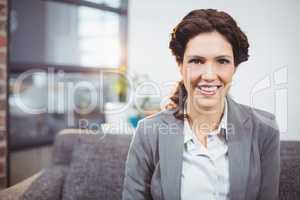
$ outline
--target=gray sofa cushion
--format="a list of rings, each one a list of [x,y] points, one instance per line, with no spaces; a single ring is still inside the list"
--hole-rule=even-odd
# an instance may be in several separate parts
[[[20,200],[60,200],[61,191],[63,186],[64,179],[67,172],[68,168],[67,166],[53,166],[42,171],[41,174],[30,186],[23,194],[20,198]]]
[[[94,138],[93,145],[90,145],[89,142],[80,144],[73,152],[71,165],[70,166],[69,172],[66,178],[63,190],[62,199],[65,200],[114,200],[121,199],[125,165],[126,159],[131,137],[124,135],[106,135],[104,138],[100,137]]]
[[[280,200],[293,200],[300,199],[300,142],[285,141],[281,141],[281,165],[280,186]]]
[[[52,164],[55,165],[68,165],[71,163],[73,150],[79,145],[84,143],[88,143],[92,145],[94,141],[106,136],[103,134],[90,134],[89,130],[83,129],[66,129],[62,131],[57,135],[56,136],[53,151],[52,160]]]

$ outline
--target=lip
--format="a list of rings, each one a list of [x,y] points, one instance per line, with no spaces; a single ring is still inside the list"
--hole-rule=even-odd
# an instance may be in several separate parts
[[[219,90],[222,89],[223,86],[218,84],[198,84],[196,87],[196,91],[200,93],[201,95],[209,97],[216,95]]]

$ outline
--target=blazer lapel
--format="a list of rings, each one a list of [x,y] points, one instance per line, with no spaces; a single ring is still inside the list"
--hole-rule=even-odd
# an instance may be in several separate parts
[[[171,111],[164,119],[164,124],[160,127],[159,134],[159,149],[160,161],[161,179],[164,198],[166,200],[180,200],[181,180],[182,161],[183,145],[183,121],[179,120],[174,117]]]
[[[237,199],[245,199],[246,190],[249,171],[249,163],[251,148],[252,134],[252,125],[249,119],[248,113],[242,111],[239,105],[231,99],[227,97],[228,103],[228,118],[227,125],[228,149],[229,167],[230,195],[230,199],[236,200]]]

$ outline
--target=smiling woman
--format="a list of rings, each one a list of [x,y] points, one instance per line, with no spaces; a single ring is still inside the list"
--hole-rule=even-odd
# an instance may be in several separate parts
[[[216,107],[221,113],[223,109],[220,100],[224,98],[228,91],[235,69],[234,65],[232,48],[229,42],[218,32],[214,31],[215,32],[200,34],[189,40],[187,44],[186,49],[182,63],[179,64],[185,87],[187,89],[189,110],[194,111],[190,108],[195,108],[200,111],[208,107]],[[193,115],[197,115],[197,113],[193,113]],[[196,102],[196,105],[192,104]]]
[[[128,154],[123,194],[123,199],[163,199],[168,200],[215,199],[254,200],[278,199],[280,165],[279,150],[279,133],[275,118],[272,114],[237,103],[229,97],[228,93],[230,88],[232,79],[239,64],[247,60],[249,44],[246,36],[231,16],[224,12],[211,9],[192,10],[173,30],[169,46],[176,59],[182,79],[179,83],[166,110],[140,121],[134,137]]]
[[[248,53],[249,44],[246,36],[237,25],[233,18],[224,12],[217,12],[212,9],[206,10],[195,10],[186,15],[182,20],[173,30],[169,46],[178,63],[183,80],[179,82],[177,89],[171,98],[171,99],[178,109],[175,114],[178,119],[183,119],[183,103],[185,103],[189,93],[193,86],[199,82],[198,75],[208,70],[204,75],[209,80],[205,82],[211,82],[212,76],[219,75],[220,80],[218,80],[224,84],[218,83],[218,85],[223,86],[219,92],[220,95],[224,97],[228,92],[233,74],[240,63],[247,61],[249,56]],[[206,93],[208,87],[216,83],[211,84],[205,84],[201,87],[202,94]],[[191,81],[189,85],[187,79]],[[208,85],[205,89],[203,86]]]

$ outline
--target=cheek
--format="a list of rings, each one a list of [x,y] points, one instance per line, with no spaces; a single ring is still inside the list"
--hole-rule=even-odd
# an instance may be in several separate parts
[[[194,85],[198,79],[197,80],[197,76],[188,75],[190,76],[186,76],[183,80],[184,80],[184,84],[186,89],[190,94],[191,91],[192,93],[194,89]]]
[[[234,67],[230,67],[230,68],[223,69],[222,72],[221,70],[219,75],[222,80],[225,84],[227,84],[231,82],[235,71],[235,68]]]
[[[189,80],[187,81],[192,82],[197,79],[198,79],[201,74],[201,71],[194,69],[192,67],[190,68],[186,68],[183,73],[184,77],[184,79]]]
[[[186,86],[189,84],[191,84],[199,75],[196,74],[198,73],[193,70],[189,68],[184,68],[182,71],[182,79],[183,79]]]

